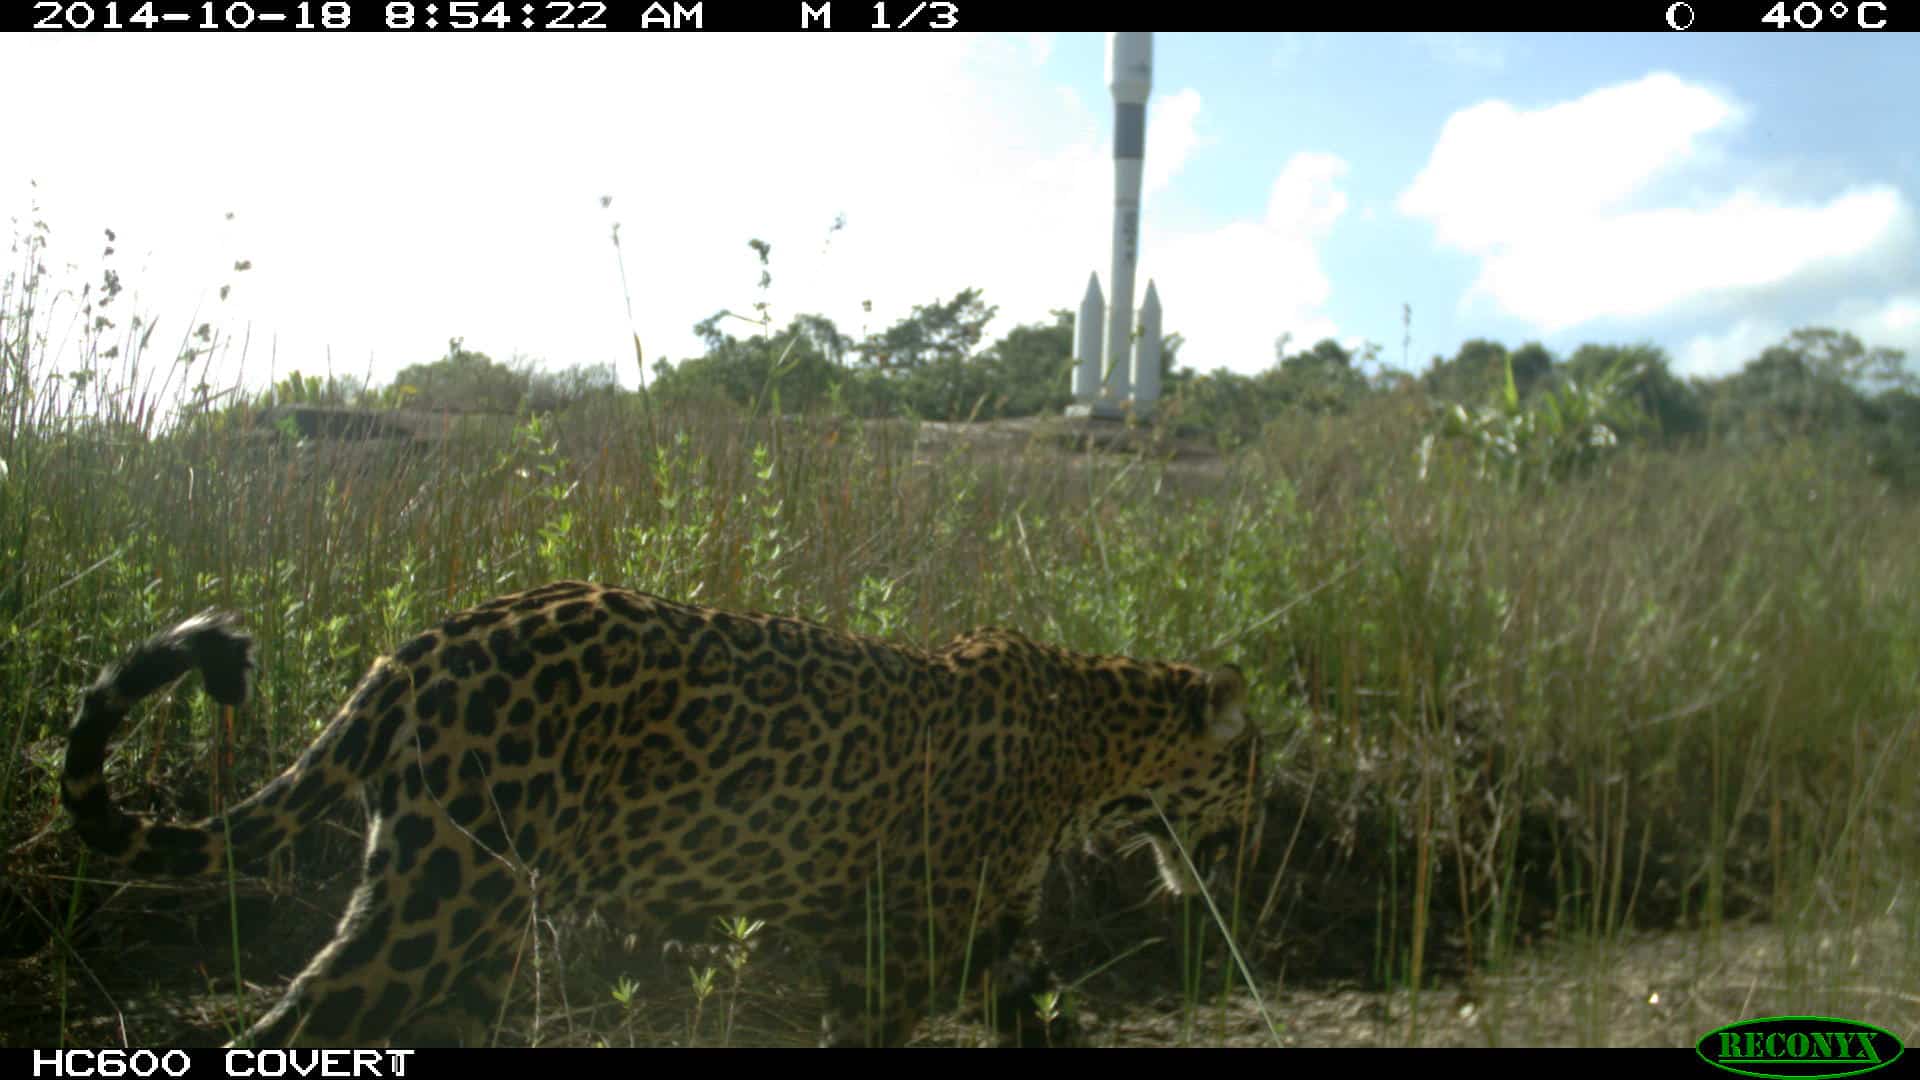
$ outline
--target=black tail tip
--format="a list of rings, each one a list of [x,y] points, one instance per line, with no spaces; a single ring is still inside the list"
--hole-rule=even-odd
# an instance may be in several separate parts
[[[238,616],[233,613],[209,609],[178,625],[169,633],[192,657],[197,668],[201,671],[207,693],[218,703],[236,707],[244,704],[248,696],[254,667],[251,638],[239,626]]]

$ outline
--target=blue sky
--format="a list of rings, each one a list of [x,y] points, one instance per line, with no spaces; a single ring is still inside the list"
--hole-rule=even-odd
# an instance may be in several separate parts
[[[0,66],[33,104],[12,114],[0,172],[0,204],[21,236],[35,198],[72,283],[98,278],[104,227],[117,231],[115,266],[170,352],[195,321],[211,320],[228,335],[216,375],[257,384],[292,369],[390,376],[441,354],[450,336],[502,360],[522,355],[552,367],[608,361],[633,386],[630,325],[654,360],[698,353],[693,323],[761,300],[749,238],[771,241],[775,319],[817,311],[856,336],[972,285],[1001,307],[992,334],[1076,304],[1091,270],[1108,276],[1113,181],[1104,34],[1041,35],[319,36],[0,36]],[[1651,341],[1667,348],[1681,374],[1725,374],[1798,325],[1832,325],[1920,357],[1920,154],[1909,109],[1920,93],[1912,40],[1890,35],[1196,35],[1156,34],[1139,278],[1155,280],[1186,365],[1254,372],[1273,362],[1275,338],[1378,343],[1385,363],[1402,363],[1401,304],[1411,304],[1411,367],[1472,337],[1544,342],[1562,356],[1581,343]],[[619,223],[632,316],[608,237]]]

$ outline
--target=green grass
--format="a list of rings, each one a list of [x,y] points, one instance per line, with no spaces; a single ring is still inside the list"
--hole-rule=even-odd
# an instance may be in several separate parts
[[[142,331],[77,331],[94,374],[51,371],[47,358],[68,331],[26,274],[0,296],[0,762],[0,799],[21,920],[47,926],[62,974],[41,983],[62,1005],[82,978],[64,969],[76,846],[63,831],[55,780],[76,690],[142,635],[211,604],[243,611],[261,655],[260,695],[230,733],[193,693],[177,693],[132,727],[114,763],[117,791],[170,787],[162,805],[201,813],[288,765],[370,660],[444,612],[558,576],[597,578],[712,605],[773,610],[929,645],[975,624],[1000,623],[1082,649],[1242,665],[1289,784],[1247,875],[1241,937],[1269,1003],[1282,969],[1290,987],[1344,967],[1333,951],[1297,954],[1295,944],[1340,930],[1366,950],[1366,978],[1410,993],[1408,1018],[1393,1037],[1417,1042],[1436,988],[1479,979],[1505,1002],[1542,942],[1574,948],[1575,979],[1597,994],[1636,931],[1667,930],[1696,950],[1703,981],[1722,933],[1760,919],[1776,931],[1784,981],[1770,1010],[1853,1014],[1909,1038],[1919,1034],[1920,698],[1920,507],[1880,487],[1841,452],[1802,442],[1758,452],[1622,452],[1574,478],[1521,488],[1486,481],[1467,458],[1440,446],[1421,475],[1422,401],[1388,396],[1345,418],[1285,418],[1231,458],[1199,464],[1065,450],[1039,440],[1014,452],[923,442],[913,425],[746,417],[722,408],[661,414],[634,398],[600,400],[553,417],[451,417],[413,443],[301,444],[194,385],[200,368],[152,358]],[[1198,1003],[1229,982],[1218,947],[1186,993]],[[1607,1041],[1612,1022],[1596,1006],[1567,1018],[1584,1040]],[[1890,941],[1842,963],[1833,940]],[[1708,1012],[1699,1030],[1739,1018]]]

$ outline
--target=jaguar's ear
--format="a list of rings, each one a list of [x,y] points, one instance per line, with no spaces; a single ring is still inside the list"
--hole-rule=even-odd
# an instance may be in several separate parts
[[[1226,665],[1208,674],[1206,682],[1207,705],[1206,712],[1206,734],[1212,740],[1223,743],[1231,742],[1243,733],[1247,724],[1245,709],[1247,690],[1244,675],[1237,666]]]

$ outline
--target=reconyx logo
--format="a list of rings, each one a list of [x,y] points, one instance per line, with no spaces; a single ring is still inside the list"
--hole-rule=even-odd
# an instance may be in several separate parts
[[[1842,1018],[1803,1016],[1780,1016],[1739,1021],[1709,1032],[1700,1038],[1695,1048],[1705,1061],[1727,1071],[1748,1076],[1800,1080],[1852,1076],[1877,1070],[1896,1061],[1905,1050],[1898,1038],[1881,1028]]]

